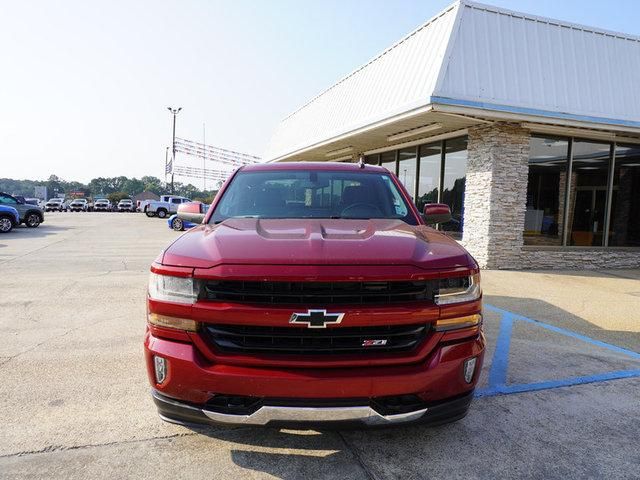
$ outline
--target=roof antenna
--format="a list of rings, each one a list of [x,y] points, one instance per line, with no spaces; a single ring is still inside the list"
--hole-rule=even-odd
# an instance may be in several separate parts
[[[366,164],[365,163],[365,159],[363,155],[360,155],[358,163],[358,165],[360,169],[364,169]]]

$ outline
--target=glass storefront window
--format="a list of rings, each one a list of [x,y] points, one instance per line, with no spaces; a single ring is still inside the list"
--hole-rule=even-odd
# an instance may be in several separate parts
[[[392,173],[397,173],[396,166],[396,151],[391,151],[389,152],[385,152],[380,155],[380,165],[388,170]]]
[[[617,145],[612,173],[611,149],[613,144],[566,137],[532,135],[530,139],[530,152],[524,228],[524,244],[547,246],[591,246],[640,247],[640,145]],[[464,221],[464,200],[467,164],[467,137],[459,137],[429,144],[366,156],[365,161],[372,164],[379,164],[396,174],[414,200],[420,212],[425,204],[440,202],[450,206],[453,220],[437,227],[456,238],[461,238]],[[571,153],[571,174],[567,172]]]
[[[440,225],[440,229],[449,232],[453,233],[454,238],[461,238],[463,228],[464,206],[464,196],[467,165],[467,137],[461,137],[445,141],[445,160],[441,199],[441,202],[447,204],[451,208],[452,216],[452,221]]]
[[[574,246],[602,246],[604,242],[604,231],[607,196],[607,188],[610,158],[610,144],[576,140],[573,143],[573,156],[569,205],[569,212],[567,244]]]
[[[398,151],[399,159],[398,177],[407,190],[413,201],[415,201],[415,196],[416,174],[417,169],[416,148],[414,147],[403,149]]]
[[[428,203],[438,203],[439,197],[439,187],[441,172],[441,145],[439,141],[438,143],[424,145],[420,146],[419,154],[420,156],[420,165],[417,197],[416,204],[421,213],[424,209],[424,205]]]
[[[524,245],[562,245],[562,226],[564,211],[564,203],[569,140],[565,138],[531,136],[530,141],[530,152],[528,182],[525,217],[524,240]]]
[[[442,202],[450,206],[452,213],[452,221],[438,225],[438,229],[446,232],[454,238],[461,238],[463,227],[465,185],[467,164],[467,137],[465,136],[413,147],[409,147],[395,151],[386,152],[379,154],[380,165],[395,173],[410,194],[419,210],[423,211],[425,204]],[[373,154],[365,158],[366,163],[374,163]],[[445,151],[443,159],[442,151],[443,147]]]
[[[613,179],[612,205],[611,209],[609,233],[609,246],[640,247],[640,145],[618,145],[615,152],[615,163]]]

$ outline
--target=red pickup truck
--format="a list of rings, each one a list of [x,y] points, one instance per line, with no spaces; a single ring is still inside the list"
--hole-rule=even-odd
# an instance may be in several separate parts
[[[182,235],[160,254],[151,267],[147,305],[147,327],[144,341],[146,362],[154,400],[162,419],[181,424],[235,424],[280,426],[343,425],[382,426],[418,421],[437,425],[462,418],[468,410],[482,365],[485,342],[482,327],[480,276],[476,261],[455,241],[426,225],[450,219],[449,207],[429,204],[421,215],[398,179],[384,168],[360,164],[306,163],[257,164],[238,169],[221,189],[202,224]]]

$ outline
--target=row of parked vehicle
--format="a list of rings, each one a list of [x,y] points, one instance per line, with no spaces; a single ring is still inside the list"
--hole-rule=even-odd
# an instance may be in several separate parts
[[[61,198],[51,198],[44,206],[44,211],[59,211],[84,212],[88,211],[125,212],[136,212],[136,206],[131,199],[122,199],[115,206],[107,199],[96,199],[93,203],[84,198],[80,198],[69,201]]]
[[[0,192],[0,233],[5,233],[9,232],[18,225],[23,224],[30,228],[38,227],[44,220],[44,210],[36,203],[28,203],[24,197],[10,195],[6,193]]]
[[[61,198],[53,198],[46,202],[7,194],[0,192],[0,233],[7,233],[20,224],[24,224],[28,227],[33,228],[44,222],[44,212],[63,211],[79,212],[94,211],[143,212],[149,217],[167,218],[169,228],[178,231],[188,229],[202,222],[210,205],[200,202],[194,202],[189,198],[164,194],[158,201],[142,201],[137,205],[130,199],[123,199],[115,206],[107,199],[97,199],[92,203],[83,198],[65,201]]]

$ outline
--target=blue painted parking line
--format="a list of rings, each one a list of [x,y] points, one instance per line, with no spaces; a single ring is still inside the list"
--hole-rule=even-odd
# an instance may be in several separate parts
[[[502,314],[500,328],[496,343],[496,352],[493,359],[488,379],[489,385],[496,386],[501,386],[506,384],[507,377],[508,361],[512,333],[513,317],[509,312]]]
[[[501,385],[478,390],[475,395],[477,397],[482,397],[536,391],[583,384],[594,383],[620,379],[640,377],[640,370],[623,370],[599,374],[569,378],[565,379],[525,384]]]
[[[598,346],[639,359],[640,359],[640,353],[636,352],[611,344],[594,339],[570,330],[565,329],[537,320],[503,309],[490,305],[485,304],[484,309],[500,313],[504,316],[507,315],[513,319],[537,325],[543,328],[571,337],[575,338],[594,345]]]
[[[640,360],[640,353],[635,352],[612,344],[593,339],[573,331],[554,326],[513,312],[490,305],[485,304],[484,309],[501,314],[500,326],[491,368],[489,372],[487,388],[477,389],[475,397],[483,397],[537,391],[555,388],[627,378],[640,377],[640,369],[625,370],[539,382],[507,385],[507,373],[509,361],[509,353],[514,321],[521,321],[538,326],[545,329],[601,347],[632,358]]]

